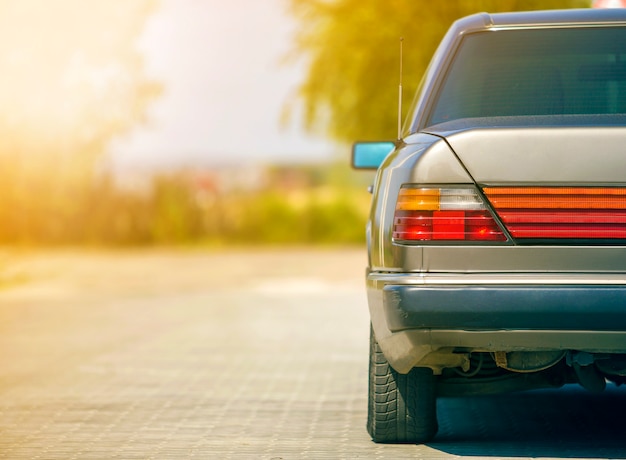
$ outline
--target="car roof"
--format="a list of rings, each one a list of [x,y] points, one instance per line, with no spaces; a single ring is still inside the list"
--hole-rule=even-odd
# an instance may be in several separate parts
[[[453,28],[457,34],[499,28],[549,27],[606,25],[615,24],[621,24],[626,25],[626,8],[587,8],[585,9],[570,9],[501,13],[480,13],[465,17],[455,22]]]

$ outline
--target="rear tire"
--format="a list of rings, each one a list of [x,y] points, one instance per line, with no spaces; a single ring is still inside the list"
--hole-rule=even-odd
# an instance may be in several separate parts
[[[397,372],[390,366],[379,347],[372,330],[370,328],[369,396],[368,401],[368,412],[367,429],[374,442],[381,443],[426,443],[433,439],[438,429],[436,414],[436,380],[431,368],[414,368],[407,374],[401,374]]]

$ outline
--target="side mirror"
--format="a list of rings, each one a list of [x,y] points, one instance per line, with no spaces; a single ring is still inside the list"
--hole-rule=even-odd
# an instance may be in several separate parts
[[[395,149],[395,142],[358,142],[353,144],[352,153],[352,167],[356,169],[378,169],[387,155]]]

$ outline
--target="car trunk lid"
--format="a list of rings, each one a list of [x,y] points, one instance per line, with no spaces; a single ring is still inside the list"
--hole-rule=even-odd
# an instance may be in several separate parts
[[[626,127],[590,127],[538,128],[491,128],[467,130],[446,134],[446,140],[476,182],[480,184],[608,184],[626,184]]]

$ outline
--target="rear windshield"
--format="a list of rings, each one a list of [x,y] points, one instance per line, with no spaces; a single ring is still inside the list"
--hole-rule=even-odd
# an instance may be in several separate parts
[[[487,118],[491,125],[512,124],[511,117],[524,117],[526,124],[545,124],[547,119],[559,119],[558,124],[580,124],[580,119],[593,119],[595,124],[612,125],[623,122],[626,111],[626,27],[588,27],[489,31],[468,35],[464,38],[437,98],[428,122],[429,126],[456,121],[465,124],[471,119],[484,119],[477,124],[484,125]]]

